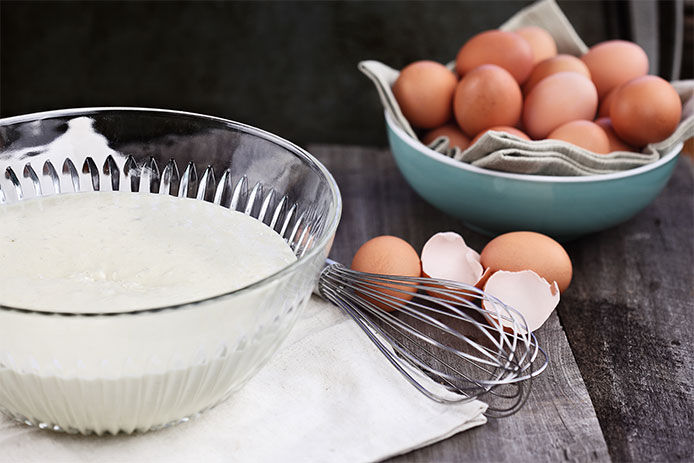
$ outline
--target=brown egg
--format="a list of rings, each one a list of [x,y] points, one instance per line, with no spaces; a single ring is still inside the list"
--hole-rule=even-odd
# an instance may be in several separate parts
[[[529,77],[524,86],[524,92],[526,95],[533,89],[535,85],[548,76],[556,73],[565,71],[570,72],[576,72],[590,78],[590,73],[586,65],[577,57],[565,54],[561,54],[538,63],[533,69]]]
[[[547,137],[549,139],[563,140],[597,154],[607,154],[610,150],[610,145],[608,136],[602,128],[594,122],[583,120],[575,120],[567,123],[553,130]]]
[[[480,139],[486,132],[491,131],[503,132],[511,134],[516,136],[522,139],[530,141],[530,138],[524,133],[518,129],[514,127],[504,126],[493,126],[495,127],[488,128],[477,134],[470,144],[470,145],[474,145],[476,141]]]
[[[613,127],[618,136],[626,142],[636,147],[641,147],[647,144],[662,141],[673,133],[679,124],[682,111],[681,100],[672,85],[660,77],[647,75],[632,80],[620,86],[613,98],[610,110],[610,116]]]
[[[412,125],[423,128],[434,128],[444,124],[452,117],[452,98],[457,82],[456,76],[442,64],[432,61],[417,61],[405,67],[394,84],[392,90],[403,114]]]
[[[649,68],[648,57],[643,49],[634,43],[621,40],[612,40],[599,43],[592,47],[581,58],[590,71],[592,79],[597,89],[600,98],[606,95],[610,90],[630,80],[647,74]]]
[[[533,52],[529,43],[516,33],[497,30],[490,30],[478,34],[469,39],[458,52],[456,60],[456,69],[459,75],[463,76],[474,68],[484,64],[495,64],[507,70],[519,84],[524,82],[530,74],[533,64]]]
[[[556,281],[560,291],[564,291],[569,285],[572,277],[572,266],[570,258],[562,246],[550,237],[539,233],[526,231],[519,231],[500,235],[489,242],[481,252],[481,263],[484,268],[488,268],[492,271],[502,270],[516,272],[530,269],[549,282]]]
[[[601,127],[605,132],[608,138],[609,142],[609,152],[622,151],[633,152],[638,151],[632,147],[627,144],[617,136],[612,126],[610,118],[606,117],[603,117],[596,120],[595,123]]]
[[[450,123],[427,132],[423,137],[422,142],[427,145],[433,142],[437,138],[443,136],[448,137],[450,147],[457,147],[463,151],[470,145],[470,139],[461,131],[459,127],[451,123]]]
[[[599,104],[598,117],[602,118],[603,117],[610,117],[610,108],[614,97],[619,87],[616,87],[606,94],[602,99]]]
[[[597,109],[598,99],[596,90],[591,80],[581,74],[573,72],[561,72],[551,75],[539,82],[528,95],[524,103],[523,116],[523,122],[526,133],[534,139],[541,139],[546,137],[551,131],[567,122],[580,119],[593,120]]]
[[[455,91],[453,104],[455,117],[459,126],[467,135],[472,136],[487,128],[500,125],[507,126],[514,126],[519,120],[522,108],[522,95],[519,86],[509,72],[496,65],[482,65],[468,72],[458,84]]]
[[[533,54],[533,64],[536,64],[546,59],[557,55],[557,46],[552,36],[545,29],[535,26],[527,26],[513,31],[525,39],[530,44]]]
[[[419,277],[421,273],[421,264],[418,254],[410,244],[398,237],[384,235],[373,238],[362,245],[354,256],[351,266],[353,270],[369,273],[397,276]],[[370,287],[369,288],[380,292],[385,295],[409,300],[414,296],[415,288],[411,286],[404,286],[393,283],[388,285],[391,289],[381,289]],[[382,302],[370,297],[361,295],[384,310],[395,310]]]

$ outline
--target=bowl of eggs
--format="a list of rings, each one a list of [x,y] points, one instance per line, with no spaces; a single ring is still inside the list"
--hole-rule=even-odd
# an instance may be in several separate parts
[[[672,174],[681,145],[677,146],[657,161],[642,167],[617,173],[585,176],[552,176],[506,173],[478,167],[455,160],[431,149],[409,136],[395,123],[390,115],[386,113],[386,125],[389,142],[396,164],[406,180],[421,197],[439,209],[462,220],[472,229],[490,235],[517,230],[529,230],[547,234],[562,242],[614,226],[631,218],[653,201],[664,187]]]
[[[683,116],[683,98],[670,83],[649,73],[648,55],[636,44],[621,40],[604,41],[588,49],[581,43],[569,51],[559,50],[552,34],[538,26],[526,26],[511,30],[488,30],[475,35],[461,46],[454,61],[447,66],[433,61],[418,61],[390,74],[384,73],[388,88],[378,88],[384,102],[387,137],[398,168],[416,192],[435,207],[464,221],[470,228],[491,235],[522,229],[543,233],[560,240],[568,240],[617,225],[629,219],[653,201],[669,180],[684,140],[691,135],[692,120]]]

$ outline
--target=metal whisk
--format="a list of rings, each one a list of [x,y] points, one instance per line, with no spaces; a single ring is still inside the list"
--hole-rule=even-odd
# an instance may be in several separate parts
[[[548,356],[539,346],[534,334],[528,330],[522,314],[490,295],[474,287],[452,281],[424,278],[387,276],[353,271],[334,261],[327,260],[317,288],[322,297],[336,305],[353,318],[389,361],[416,389],[429,398],[440,403],[454,403],[471,400],[484,396],[489,405],[486,414],[493,417],[507,416],[516,412],[524,404],[530,389],[530,379],[542,372],[548,364]]]

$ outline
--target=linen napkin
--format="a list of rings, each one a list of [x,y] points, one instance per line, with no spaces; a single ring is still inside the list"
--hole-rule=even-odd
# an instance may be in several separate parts
[[[46,461],[85,462],[89,461],[208,462],[276,462],[280,461],[329,462],[377,461],[428,445],[485,422],[486,405],[478,400],[456,405],[442,405],[425,398],[399,375],[352,320],[331,304],[313,296],[286,341],[265,367],[231,398],[191,422],[158,431],[141,434],[98,437],[60,434],[25,426],[0,415],[0,460],[4,463]]]
[[[488,132],[464,151],[449,146],[448,137],[439,137],[427,146],[432,149],[462,162],[489,169],[515,173],[566,176],[590,175],[617,172],[645,165],[660,159],[661,155],[675,148],[681,143],[694,135],[694,80],[672,82],[680,97],[683,107],[682,119],[676,131],[666,140],[646,146],[642,152],[615,152],[605,155],[596,154],[566,142],[555,140],[527,141],[505,133],[497,132]],[[501,26],[501,30],[512,30],[532,25],[544,28],[553,36],[559,53],[579,56],[589,49],[582,41],[554,0],[541,0],[521,10]],[[358,68],[374,83],[385,110],[396,124],[410,137],[418,139],[417,134],[403,115],[391,89],[400,72],[378,61],[367,60],[359,63]],[[454,62],[448,64],[449,68],[454,69]]]

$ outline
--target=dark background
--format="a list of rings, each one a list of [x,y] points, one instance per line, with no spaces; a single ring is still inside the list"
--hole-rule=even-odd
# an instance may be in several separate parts
[[[398,69],[417,59],[452,60],[465,40],[482,30],[495,28],[531,1],[327,2],[235,2],[183,1],[109,2],[0,1],[0,116],[7,116],[58,108],[107,105],[169,108],[205,113],[237,120],[269,130],[301,144],[312,142],[386,145],[381,110],[374,87],[355,67],[361,59],[377,59]],[[651,72],[673,79],[674,39],[675,12],[692,11],[692,0],[668,2],[638,1],[557,1],[587,45],[611,38],[634,39],[651,55]],[[686,24],[681,77],[692,77],[691,21]]]

